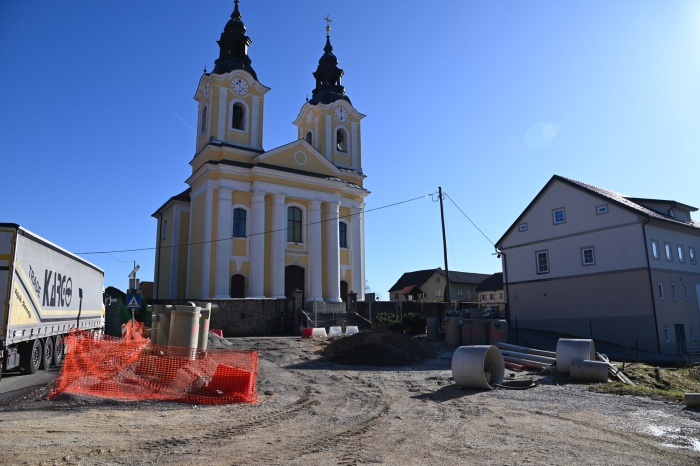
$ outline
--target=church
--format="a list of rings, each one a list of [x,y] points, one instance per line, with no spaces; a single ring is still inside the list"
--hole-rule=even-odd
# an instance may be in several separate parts
[[[326,42],[314,76],[316,86],[292,123],[297,126],[298,139],[268,151],[263,149],[264,97],[270,89],[260,82],[248,54],[251,43],[239,10],[239,1],[235,0],[234,10],[218,41],[220,52],[211,73],[205,70],[199,81],[194,98],[198,105],[195,154],[190,162],[192,169],[185,191],[170,198],[153,215],[157,221],[154,299],[289,298],[294,290],[302,290],[304,302],[342,303],[349,292],[357,293],[357,300],[364,300],[365,281],[364,200],[369,193],[363,186],[361,147],[361,120],[365,117],[354,108],[341,82],[344,72],[340,69],[330,41],[330,25],[326,29]]]

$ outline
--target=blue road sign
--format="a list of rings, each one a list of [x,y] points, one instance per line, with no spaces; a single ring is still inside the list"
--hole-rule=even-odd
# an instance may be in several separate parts
[[[126,299],[126,307],[129,309],[140,309],[141,305],[141,296],[137,294],[127,294]]]

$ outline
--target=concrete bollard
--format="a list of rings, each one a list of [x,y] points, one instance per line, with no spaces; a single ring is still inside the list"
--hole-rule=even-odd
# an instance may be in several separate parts
[[[200,307],[199,330],[198,337],[198,341],[197,348],[201,350],[206,350],[208,343],[208,335],[210,326],[210,322],[212,311],[212,303],[206,302],[195,302],[195,305]]]
[[[156,339],[158,345],[162,345],[167,346],[169,341],[169,336],[172,306],[168,305],[153,305],[154,312],[158,314],[158,331]]]
[[[196,349],[198,345],[199,333],[199,328],[200,310],[202,309],[190,303],[192,305],[176,305],[172,315],[170,325],[169,346]]]

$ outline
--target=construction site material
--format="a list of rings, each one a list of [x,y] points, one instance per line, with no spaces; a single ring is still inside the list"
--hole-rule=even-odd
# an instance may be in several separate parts
[[[593,340],[589,339],[570,339],[562,338],[558,340],[556,348],[556,364],[558,372],[569,375],[571,360],[575,359],[586,360],[595,360],[595,346]]]
[[[347,326],[346,329],[346,335],[353,335],[359,333],[359,331],[358,326]]]
[[[518,352],[507,350],[502,350],[502,355],[521,359],[530,360],[536,362],[542,363],[546,365],[556,365],[556,359],[550,357]]]
[[[152,345],[148,339],[123,339],[106,336],[92,332],[72,332],[65,339],[68,350],[62,368],[55,380],[48,399],[53,399],[63,394],[88,395],[106,398],[130,400],[151,400],[174,401],[197,404],[225,404],[242,402],[256,403],[256,383],[258,368],[258,353],[253,351],[239,351],[227,349],[210,349],[205,352],[193,348]]]
[[[539,370],[552,366],[545,363],[533,361],[531,360],[518,358],[511,356],[503,356],[504,361],[514,363],[525,367],[529,369],[534,369]]]
[[[461,340],[460,319],[457,317],[447,317],[445,323],[445,342],[448,346],[453,347],[459,347],[461,344]]]
[[[556,358],[556,352],[549,351],[520,346],[503,342],[500,342],[496,344],[501,350],[509,350],[524,353],[537,355],[544,356],[552,358]]]
[[[700,393],[687,393],[685,394],[684,395],[683,402],[685,406],[692,407],[700,407]]]
[[[504,364],[506,368],[518,371],[522,371],[525,370],[525,366],[511,362],[509,362],[505,361],[505,355],[504,358]]]
[[[342,335],[342,330],[340,326],[331,326],[330,328],[329,326],[328,336],[338,336]]]
[[[437,317],[433,318],[426,318],[426,325],[427,339],[430,341],[437,341],[439,337],[439,325],[438,318]]]
[[[472,344],[471,329],[471,320],[467,319],[462,319],[461,324],[461,346],[468,346]]]
[[[625,375],[622,370],[617,368],[612,362],[610,362],[607,356],[596,352],[596,358],[608,364],[609,370],[612,377],[617,379],[628,385],[635,386],[637,385]]]
[[[200,308],[199,327],[197,348],[201,350],[206,350],[207,346],[208,336],[212,310],[212,304],[209,302],[195,302],[194,304]]]
[[[304,338],[311,338],[313,334],[313,328],[309,327],[307,328],[303,328],[301,337]]]
[[[470,319],[471,337],[471,345],[487,345],[488,341],[488,323],[482,319]]]
[[[199,330],[200,308],[194,305],[194,303],[189,303],[189,305],[176,305],[174,310],[171,316],[169,341],[167,346],[194,349],[198,348]]]
[[[312,331],[312,337],[321,337],[325,338],[328,336],[324,327],[320,327],[322,328],[313,328]]]
[[[169,345],[169,338],[171,321],[171,317],[173,306],[167,305],[153,305],[154,312],[156,312],[158,316],[159,326],[158,324],[157,344],[162,345]]]
[[[608,382],[608,377],[609,367],[607,363],[600,361],[574,359],[570,361],[570,374],[573,378],[593,381],[602,382]]]
[[[150,336],[152,344],[157,344],[158,331],[159,323],[158,317],[159,317],[157,312],[153,310],[153,306],[147,306],[151,311],[151,334]]]
[[[508,333],[508,328],[506,320],[487,320],[488,330],[488,343],[491,345],[495,345],[500,342],[507,341]]]
[[[462,346],[456,349],[453,355],[451,367],[454,380],[457,385],[464,388],[470,388],[491,390],[503,381],[504,373],[504,360],[500,350],[496,346],[488,345],[474,345],[470,346]]]

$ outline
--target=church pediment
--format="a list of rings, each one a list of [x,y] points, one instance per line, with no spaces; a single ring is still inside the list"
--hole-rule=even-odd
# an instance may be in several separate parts
[[[296,141],[263,153],[259,155],[252,160],[253,165],[275,167],[302,172],[307,172],[319,175],[339,177],[341,173],[339,169],[329,161],[313,147],[304,140],[301,139]]]

